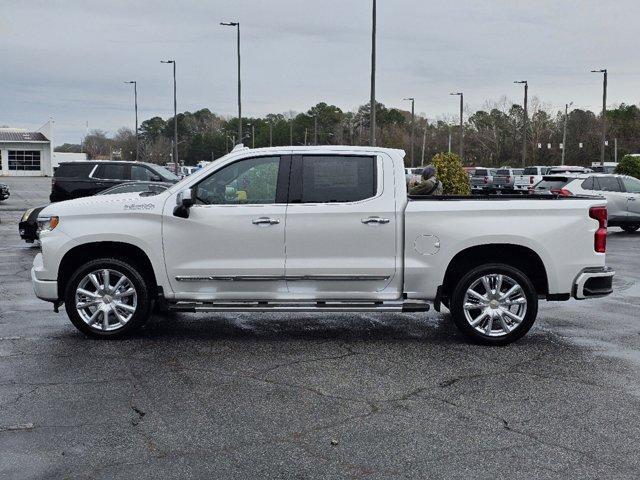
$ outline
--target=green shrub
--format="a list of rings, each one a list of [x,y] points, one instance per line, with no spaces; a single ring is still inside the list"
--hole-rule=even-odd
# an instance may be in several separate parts
[[[616,168],[615,173],[627,175],[640,179],[640,156],[630,155],[626,155],[619,163]]]
[[[437,178],[443,183],[443,195],[470,195],[470,185],[468,175],[464,169],[459,156],[453,153],[439,153],[434,156],[432,160],[432,165],[436,168],[437,174]]]

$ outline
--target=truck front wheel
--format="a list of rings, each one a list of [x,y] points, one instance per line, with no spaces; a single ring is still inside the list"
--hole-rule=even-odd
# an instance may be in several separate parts
[[[527,333],[536,319],[538,306],[537,292],[530,280],[522,271],[504,264],[495,263],[476,267],[461,278],[455,287],[450,302],[453,321],[465,336],[474,341],[481,343],[495,345],[504,345],[517,340]]]
[[[91,261],[80,267],[73,273],[65,289],[65,306],[68,316],[75,327],[87,335],[98,338],[114,338],[127,334],[144,324],[151,314],[152,300],[149,287],[141,271],[135,264],[117,258],[102,258]]]

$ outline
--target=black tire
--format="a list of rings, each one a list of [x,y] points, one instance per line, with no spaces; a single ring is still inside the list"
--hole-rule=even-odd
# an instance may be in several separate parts
[[[516,341],[528,332],[536,319],[538,307],[538,298],[536,290],[528,277],[519,269],[500,263],[480,265],[467,273],[457,282],[450,300],[450,309],[453,321],[460,331],[471,341],[488,345],[505,345]],[[507,333],[496,336],[500,332],[494,332],[491,326],[488,327],[492,335],[480,332],[466,319],[464,304],[466,295],[470,287],[485,276],[495,276],[502,275],[508,286],[511,280],[520,286],[522,293],[521,297],[526,298],[525,312],[521,322],[516,325]],[[469,311],[470,316],[476,311],[479,317],[486,307],[483,307]],[[496,322],[504,333],[501,321],[493,319],[491,312],[491,322]],[[512,322],[511,318],[502,315],[508,326]],[[493,307],[487,306],[486,311],[493,312]],[[508,308],[520,308],[515,303]],[[500,305],[495,307],[503,312]],[[477,327],[482,329],[482,323]]]
[[[623,225],[625,226],[621,226],[622,230],[628,233],[633,233],[640,229],[640,225]]]
[[[141,269],[134,263],[129,261],[115,258],[101,258],[90,261],[78,268],[72,275],[65,289],[64,301],[66,311],[71,321],[76,328],[88,336],[101,339],[122,337],[134,331],[144,325],[151,315],[153,306],[153,298],[149,281],[145,279]],[[91,326],[84,320],[76,307],[76,291],[81,283],[90,273],[106,269],[119,274],[124,275],[134,288],[136,296],[135,310],[129,320],[121,326],[110,330],[104,330]],[[108,314],[107,324],[111,323]],[[104,322],[104,313],[101,318]]]

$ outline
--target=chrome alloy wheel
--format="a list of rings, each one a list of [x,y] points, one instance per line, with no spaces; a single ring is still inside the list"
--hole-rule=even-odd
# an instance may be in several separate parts
[[[76,309],[82,320],[90,327],[96,330],[111,331],[121,328],[130,320],[136,311],[137,303],[137,293],[131,280],[123,274],[113,269],[101,269],[87,274],[79,283],[75,293]]]
[[[524,320],[527,310],[527,300],[523,289],[519,283],[507,275],[497,274],[487,274],[474,281],[467,290],[464,297],[463,309],[466,320],[475,330],[484,335],[494,337],[500,337],[508,334],[520,326]]]

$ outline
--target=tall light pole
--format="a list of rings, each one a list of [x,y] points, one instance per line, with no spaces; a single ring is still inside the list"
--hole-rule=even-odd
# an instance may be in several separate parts
[[[221,22],[220,25],[224,26],[237,27],[237,74],[238,106],[238,142],[242,144],[242,120],[241,97],[241,60],[240,37],[240,22]]]
[[[569,102],[571,103],[565,104],[565,113],[563,131],[563,139],[562,152],[561,165],[564,165],[565,163],[566,142],[567,128],[568,113],[568,109],[573,103],[574,102]]]
[[[173,161],[175,165],[175,172],[178,172],[179,159],[178,158],[178,144],[177,111],[176,76],[176,64],[175,60],[167,60],[165,61],[161,61],[161,63],[169,64],[173,65],[173,87],[174,95],[174,143],[173,141],[174,150]]]
[[[591,73],[603,73],[603,98],[602,119],[601,142],[601,166],[604,167],[605,155],[606,128],[606,108],[607,86],[607,69],[602,69],[598,70],[592,70]]]
[[[317,137],[318,133],[317,128],[318,130],[317,113],[314,117],[314,126],[313,143],[314,145],[318,145],[318,141]]]
[[[371,60],[371,82],[370,115],[370,146],[376,146],[376,111],[375,88],[376,53],[376,0],[372,0],[372,37]]]
[[[140,160],[139,159],[139,145],[138,122],[138,117],[137,94],[137,81],[126,81],[123,83],[129,84],[133,84],[134,88],[134,97],[135,119],[135,128],[136,148],[136,161]]]
[[[272,122],[273,121],[269,120],[269,146],[272,147],[273,145],[273,127]]]
[[[528,80],[522,80],[520,81],[514,81],[515,84],[524,84],[524,111],[523,130],[522,137],[523,141],[522,160],[522,166],[525,167],[526,165],[527,143],[528,117]]]
[[[410,97],[402,99],[406,101],[411,101],[411,125],[410,146],[410,158],[412,167],[416,167],[414,160],[414,146],[415,124],[415,98]]]
[[[463,117],[463,103],[464,103],[463,99],[464,97],[462,92],[454,92],[449,95],[456,96],[460,96],[459,116],[460,115],[459,121],[460,131],[460,139],[459,152],[460,160],[463,161],[464,149],[464,140]]]

